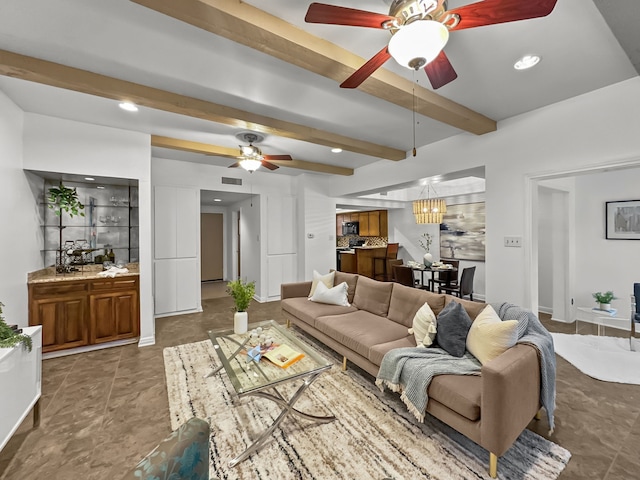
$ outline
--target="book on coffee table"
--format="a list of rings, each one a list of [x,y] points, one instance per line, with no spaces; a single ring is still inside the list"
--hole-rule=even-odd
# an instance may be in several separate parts
[[[303,353],[295,350],[284,344],[282,344],[277,347],[265,353],[263,356],[269,360],[276,365],[282,368],[286,368],[294,363],[304,357]]]

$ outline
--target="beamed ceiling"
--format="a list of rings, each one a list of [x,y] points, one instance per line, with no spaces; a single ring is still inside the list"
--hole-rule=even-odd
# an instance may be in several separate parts
[[[415,73],[390,60],[354,91],[337,86],[389,41],[387,31],[334,25],[306,24],[303,19],[310,2],[214,0],[111,0],[3,0],[0,15],[0,89],[26,111],[150,133],[155,156],[226,166],[234,164],[239,142],[235,135],[244,131],[258,132],[265,137],[259,146],[265,154],[291,154],[294,162],[273,162],[283,167],[267,174],[295,174],[350,175],[361,166],[380,161],[401,162],[413,146],[413,126],[418,147],[456,135],[491,135],[502,120],[630,78],[638,74],[620,43],[633,55],[629,37],[639,16],[638,2],[624,0],[614,8],[629,10],[611,20],[603,1],[559,0],[552,14],[543,18],[452,32],[445,52],[459,75],[455,81],[434,92],[422,71]],[[525,53],[538,53],[543,59],[539,66],[524,73],[513,70],[512,64]],[[387,14],[389,1],[362,0],[355,5],[331,0],[326,2]],[[130,100],[142,108],[133,115],[116,108],[120,100]],[[471,3],[451,0],[449,9]],[[331,147],[343,148],[340,154],[329,153]],[[600,12],[614,25],[615,36]]]

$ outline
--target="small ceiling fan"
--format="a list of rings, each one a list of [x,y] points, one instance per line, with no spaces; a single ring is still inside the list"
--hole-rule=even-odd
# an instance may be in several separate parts
[[[484,0],[447,11],[447,0],[393,0],[390,6],[388,15],[321,3],[311,3],[304,20],[308,23],[316,23],[355,26],[388,30],[392,36],[388,44],[340,85],[343,88],[356,88],[386,62],[391,56],[403,67],[417,70],[423,67],[434,89],[438,89],[457,78],[457,74],[443,50],[448,40],[450,31],[542,17],[550,14],[558,0]]]
[[[250,144],[244,146],[240,145],[240,152],[239,161],[229,167],[230,168],[242,167],[251,173],[255,171],[262,166],[270,170],[276,170],[279,166],[269,162],[269,160],[292,161],[291,155],[264,155],[260,149],[252,144],[262,141],[263,137],[253,133],[241,133],[237,137]]]

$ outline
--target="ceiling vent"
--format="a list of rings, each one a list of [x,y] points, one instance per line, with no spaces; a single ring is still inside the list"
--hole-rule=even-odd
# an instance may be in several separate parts
[[[242,185],[242,179],[226,177],[222,177],[222,184],[237,185]]]

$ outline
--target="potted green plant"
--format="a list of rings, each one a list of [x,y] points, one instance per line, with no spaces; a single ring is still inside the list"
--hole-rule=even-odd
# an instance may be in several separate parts
[[[608,311],[611,310],[611,301],[617,299],[612,291],[608,291],[604,293],[600,292],[593,293],[592,295],[596,301],[599,305],[600,310],[604,310]]]
[[[249,282],[244,282],[240,279],[228,282],[226,291],[234,300],[235,304],[234,325],[234,333],[239,334],[246,333],[248,328],[248,315],[247,310],[255,293],[255,281]]]
[[[63,211],[67,212],[72,219],[74,215],[84,216],[84,205],[78,200],[77,188],[65,187],[61,182],[58,187],[52,187],[48,189],[49,197],[48,196],[49,208],[54,210],[55,215],[61,216],[62,212]]]
[[[5,305],[0,301],[0,348],[11,348],[18,344],[22,344],[22,346],[30,351],[32,350],[32,338],[29,336],[18,332],[12,329],[5,321],[2,315],[2,307]]]
[[[48,207],[54,211],[55,215],[59,217],[59,247],[56,262],[56,273],[67,273],[69,270],[69,265],[67,265],[66,256],[63,251],[63,236],[62,232],[64,228],[62,221],[62,211],[67,212],[72,219],[74,215],[84,216],[84,205],[79,201],[77,189],[64,186],[61,181],[58,186],[48,188]]]

